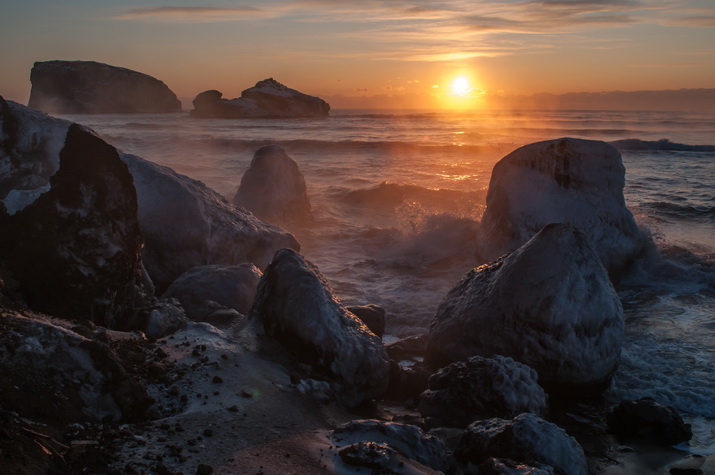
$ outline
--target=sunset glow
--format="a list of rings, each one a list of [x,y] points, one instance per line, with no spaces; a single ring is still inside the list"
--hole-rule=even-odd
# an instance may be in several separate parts
[[[466,96],[471,92],[471,88],[468,80],[466,77],[460,76],[455,79],[451,84],[451,90],[452,94],[459,96]]]

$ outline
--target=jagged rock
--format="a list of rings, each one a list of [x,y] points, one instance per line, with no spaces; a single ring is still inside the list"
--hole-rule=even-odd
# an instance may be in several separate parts
[[[191,113],[191,117],[208,118],[276,117],[319,117],[329,115],[330,105],[320,98],[308,95],[287,87],[271,78],[257,82],[254,87],[244,90],[239,98],[229,100],[221,98],[222,94],[218,91],[211,90],[200,93],[193,102],[195,108]]]
[[[292,222],[307,218],[310,214],[311,207],[307,192],[306,182],[295,161],[280,147],[276,145],[269,145],[261,148],[255,153],[249,168],[244,174],[239,187],[233,199],[233,204],[251,211],[257,218],[271,222]]]
[[[317,268],[293,250],[283,249],[277,253],[260,280],[256,296],[249,316],[252,321],[260,322],[266,334],[273,337],[303,362],[326,374],[336,391],[341,402],[349,407],[354,407],[381,395],[387,389],[389,374],[389,360],[382,342],[361,321],[342,306],[329,285]]]
[[[521,463],[515,462],[509,459],[504,459],[490,458],[478,466],[477,473],[480,475],[554,475],[555,473],[552,467],[548,466],[535,467]]]
[[[148,75],[124,68],[91,61],[55,61],[35,62],[31,74],[32,89],[28,105],[32,108],[52,113],[104,114],[109,113],[150,113],[181,112],[181,104],[174,93],[162,82]]]
[[[587,475],[587,466],[583,450],[576,440],[559,427],[532,414],[524,413],[511,420],[506,420],[497,418],[477,421],[471,424],[465,431],[454,453],[456,459],[463,463],[478,465],[484,463],[491,457],[509,459],[517,462],[535,466],[544,464],[568,475]]]
[[[435,436],[424,434],[420,428],[412,425],[372,420],[353,420],[336,428],[332,433],[330,438],[332,443],[337,447],[353,446],[362,442],[374,443],[392,450],[407,458],[418,462],[435,470],[445,470],[447,466],[446,450],[441,440]],[[389,454],[389,450],[380,452]]]
[[[457,362],[449,365],[431,376],[428,383],[430,388],[421,395],[420,410],[423,417],[436,418],[451,426],[464,427],[475,420],[495,417],[512,418],[524,412],[542,415],[547,412],[547,398],[543,389],[538,385],[536,371],[507,357],[497,356],[490,358],[475,356],[466,361]]]
[[[183,273],[192,268],[203,265],[236,265],[251,262],[261,269],[268,265],[277,250],[283,248],[300,249],[300,245],[292,235],[278,227],[263,222],[243,210],[235,208],[223,197],[200,182],[133,155],[124,154],[120,157],[129,166],[137,192],[139,225],[145,241],[143,254],[144,263],[158,291],[162,292]]]
[[[620,301],[599,258],[582,233],[565,224],[553,224],[547,226],[523,246],[509,256],[470,271],[448,294],[440,305],[431,326],[428,340],[427,361],[437,367],[477,355],[487,357],[498,355],[508,356],[535,369],[539,375],[539,384],[548,390],[563,388],[568,390],[602,388],[607,385],[619,362],[624,330],[623,312]]]
[[[397,361],[414,359],[424,357],[426,349],[427,339],[426,340],[427,335],[413,335],[388,344],[385,346],[391,359]]]
[[[176,279],[163,294],[161,298],[176,298],[181,304],[189,318],[194,321],[203,321],[214,324],[225,319],[218,317],[236,316],[240,314],[247,315],[251,307],[262,272],[252,264],[242,264],[235,266],[220,266],[216,265],[195,267],[189,270]]]
[[[16,411],[26,417],[47,421],[58,421],[65,424],[78,421],[139,420],[152,402],[144,388],[127,373],[106,345],[73,332],[66,322],[27,312],[23,315],[1,308],[0,317],[0,403],[3,408]]]
[[[151,338],[160,338],[176,332],[184,328],[189,321],[183,309],[178,306],[178,301],[174,299],[163,299],[156,302],[152,305],[143,311],[147,314],[147,322],[144,331],[147,336]]]
[[[151,285],[145,275],[140,256],[142,240],[137,219],[137,202],[132,177],[115,148],[80,126],[52,119],[16,104],[2,106],[3,145],[0,151],[0,168],[3,172],[0,182],[0,191],[6,212],[0,211],[0,260],[20,283],[22,293],[32,308],[70,319],[86,318],[105,326],[122,329],[137,328],[141,325],[135,311],[148,303]]]
[[[348,306],[346,309],[356,316],[375,334],[379,337],[382,337],[385,331],[385,311],[382,307],[372,304],[367,305],[355,306]]]
[[[680,415],[672,408],[661,405],[653,399],[645,397],[634,401],[623,401],[611,409],[607,416],[608,428],[610,432],[622,437],[640,438],[651,440],[664,445],[672,445],[689,441],[692,437],[691,425],[685,423]]]
[[[581,231],[588,237],[608,271],[615,275],[626,268],[644,248],[646,241],[624,201],[625,170],[619,151],[605,142],[568,138],[525,145],[506,156],[494,166],[487,196],[487,207],[483,216],[479,252],[485,260],[492,260],[523,245],[545,226],[551,223],[568,223]]]

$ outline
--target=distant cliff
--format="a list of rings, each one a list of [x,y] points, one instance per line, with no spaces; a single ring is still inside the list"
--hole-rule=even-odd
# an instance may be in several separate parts
[[[31,72],[32,89],[28,105],[32,108],[51,113],[81,113],[90,114],[113,113],[160,113],[181,111],[181,104],[174,93],[161,81],[148,75],[124,68],[91,61],[55,61],[35,62]]]
[[[320,117],[329,115],[330,106],[327,102],[317,97],[308,95],[287,87],[272,78],[260,81],[253,87],[243,91],[240,98],[228,100],[222,98],[222,93],[215,90],[206,91],[197,95],[193,102],[195,108],[191,113],[191,117],[208,118],[276,117]]]

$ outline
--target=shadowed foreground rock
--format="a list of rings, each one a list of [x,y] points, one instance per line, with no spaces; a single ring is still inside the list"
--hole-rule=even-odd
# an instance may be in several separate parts
[[[200,93],[193,101],[194,108],[191,112],[191,117],[206,118],[236,118],[253,117],[276,118],[305,117],[323,117],[329,115],[330,105],[320,98],[308,95],[287,87],[271,78],[257,82],[254,87],[245,90],[241,93],[241,97],[229,100],[222,98],[222,92],[211,90]]]
[[[271,222],[299,221],[310,216],[311,206],[308,198],[306,182],[295,161],[280,147],[276,145],[272,145],[261,148],[255,153],[248,170],[244,173],[239,187],[233,199],[233,204],[251,211],[257,218]]]
[[[181,112],[181,103],[176,96],[163,82],[148,75],[124,68],[91,61],[55,61],[35,62],[31,72],[32,89],[28,105],[32,108],[52,113],[77,114],[140,113]]]
[[[333,293],[332,289],[316,267],[294,251],[285,249],[278,252],[261,279],[250,315],[251,319],[261,324],[266,334],[275,338],[301,361],[308,364],[328,378],[342,403],[349,407],[354,407],[377,397],[384,393],[388,385],[390,361],[380,339],[369,330],[362,321],[344,308]]]
[[[673,445],[691,440],[692,436],[691,425],[685,423],[682,418],[674,409],[662,405],[650,398],[641,398],[640,400],[630,401],[623,401],[609,411],[607,418],[609,431],[621,437],[637,439],[639,438],[665,445]]]
[[[498,355],[508,356],[535,369],[539,375],[539,384],[547,389],[587,389],[593,387],[603,388],[607,385],[619,362],[624,330],[623,312],[620,301],[600,260],[582,233],[565,224],[548,225],[523,246],[509,256],[471,271],[450,291],[441,304],[431,325],[428,339],[427,360],[431,365],[438,367],[476,355],[487,357]]]
[[[545,226],[551,223],[567,223],[584,233],[588,237],[607,270],[615,276],[625,269],[644,248],[646,241],[624,201],[625,171],[620,154],[614,147],[604,142],[569,138],[528,144],[507,155],[494,166],[487,196],[487,207],[483,217],[479,245],[479,250],[485,260],[492,260],[523,245]]]
[[[20,106],[11,106],[2,111],[3,131],[13,119],[17,124],[16,133],[8,137],[0,150],[0,161],[7,172],[0,183],[4,197],[5,211],[0,207],[0,259],[20,283],[22,292],[32,308],[66,318],[75,319],[85,318],[105,326],[122,329],[137,328],[141,323],[136,314],[138,309],[148,303],[141,259],[142,240],[137,219],[137,202],[132,177],[115,148],[80,126],[50,119]],[[66,127],[66,137],[58,158],[56,145],[49,146]]]

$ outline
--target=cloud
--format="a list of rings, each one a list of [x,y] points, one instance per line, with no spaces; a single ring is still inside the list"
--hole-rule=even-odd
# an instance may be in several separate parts
[[[267,12],[257,8],[252,7],[230,8],[206,7],[168,7],[148,8],[142,8],[130,10],[125,13],[111,17],[116,20],[130,20],[145,19],[163,21],[188,22],[214,22],[243,20],[260,16],[265,16]]]

